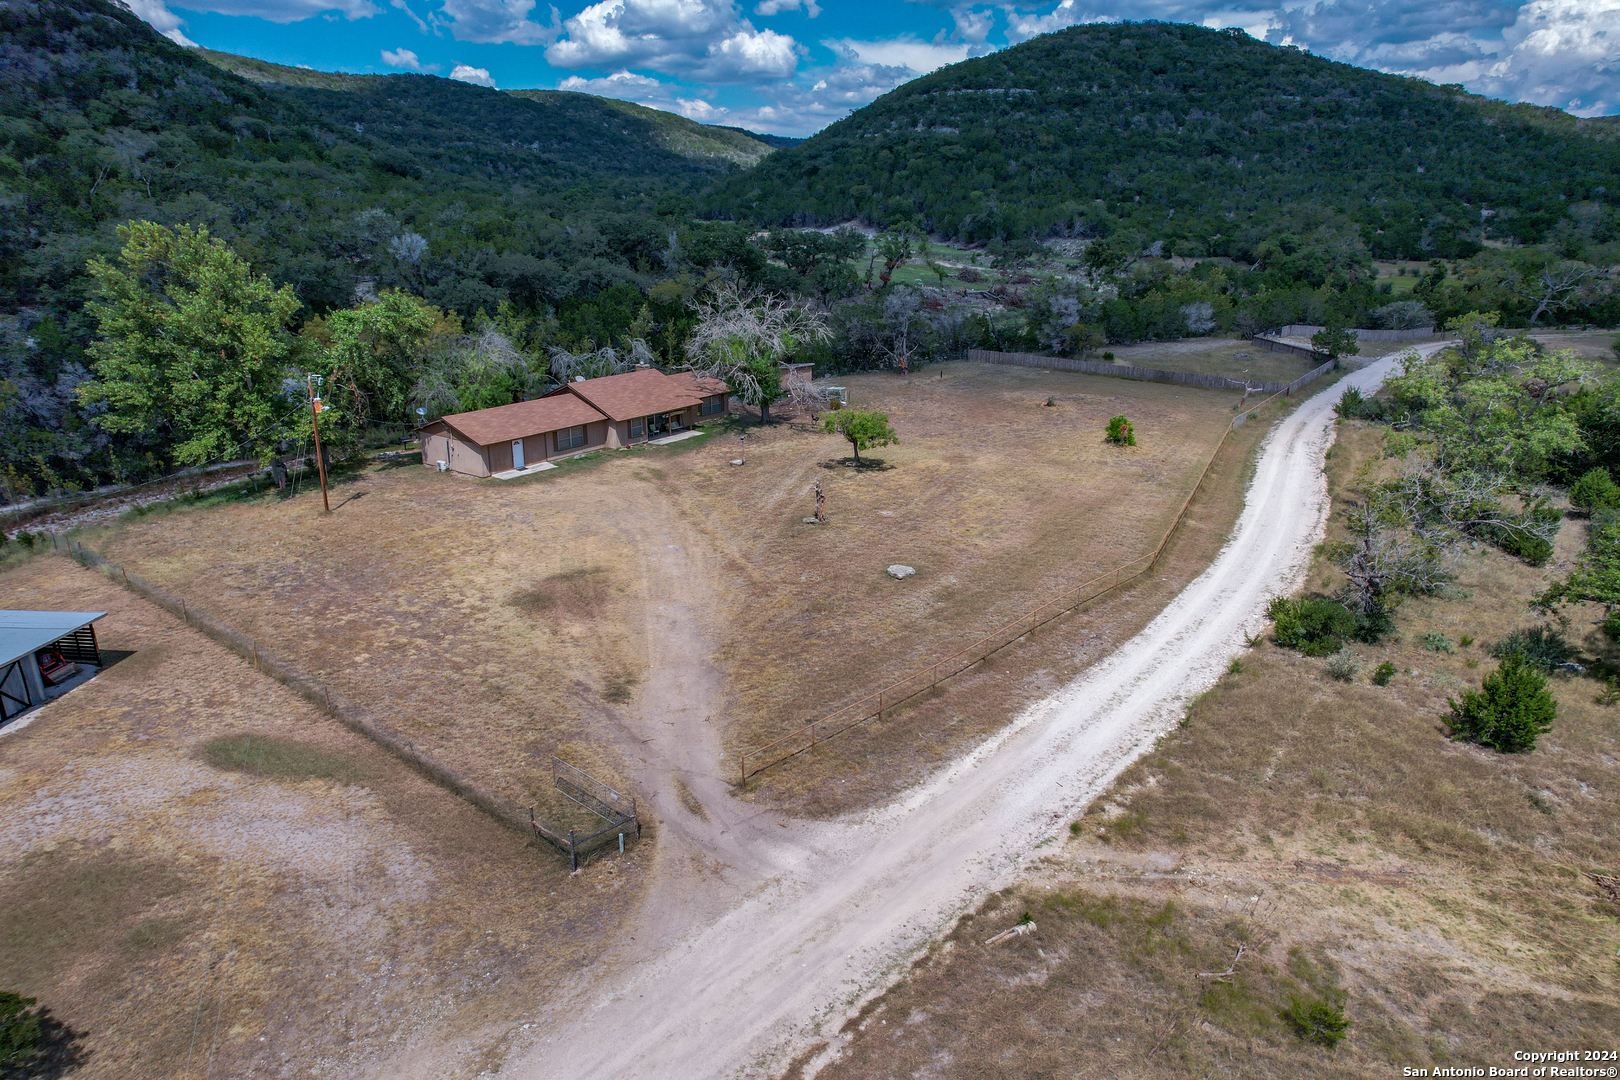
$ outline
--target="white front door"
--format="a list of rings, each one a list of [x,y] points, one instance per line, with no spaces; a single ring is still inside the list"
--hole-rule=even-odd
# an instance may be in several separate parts
[[[513,440],[512,447],[514,468],[520,470],[525,468],[524,452],[523,447],[523,440]]]

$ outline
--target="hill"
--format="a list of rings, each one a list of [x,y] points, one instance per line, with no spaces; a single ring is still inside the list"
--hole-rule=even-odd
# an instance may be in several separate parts
[[[290,285],[305,304],[300,319],[354,303],[357,287],[405,287],[465,317],[509,301],[522,312],[558,311],[615,286],[633,286],[618,306],[639,309],[648,274],[703,190],[761,144],[722,129],[704,147],[683,120],[584,95],[564,94],[536,100],[429,76],[346,76],[312,72],[185,49],[160,36],[126,8],[103,0],[0,0],[0,203],[8,211],[0,217],[0,484],[18,492],[138,473],[151,463],[88,423],[72,392],[86,374],[83,349],[90,337],[88,259],[117,252],[119,226],[133,219],[205,225],[278,283]]]
[[[1620,200],[1620,146],[1609,123],[1578,120],[1556,110],[1506,104],[1422,81],[1365,70],[1255,40],[1242,32],[1160,22],[1079,26],[948,67],[904,85],[799,145],[779,152],[721,188],[713,207],[770,222],[828,223],[858,218],[882,225],[914,220],[933,232],[968,241],[1043,235],[1102,235],[1119,228],[1169,243],[1174,254],[1247,256],[1257,241],[1280,227],[1310,228],[1326,216],[1347,215],[1377,257],[1467,255],[1483,238],[1539,241],[1578,202]]]
[[[261,85],[286,89],[349,92],[369,97],[373,102],[411,100],[411,107],[422,108],[423,92],[404,89],[425,79],[459,126],[469,121],[492,137],[516,120],[525,137],[535,135],[574,153],[587,132],[594,136],[591,143],[612,145],[616,151],[626,150],[626,141],[657,148],[699,163],[728,162],[743,166],[755,165],[776,147],[777,141],[734,128],[704,125],[681,116],[629,102],[566,91],[523,89],[502,92],[508,97],[537,104],[543,112],[527,107],[510,108],[487,97],[476,98],[476,109],[457,108],[460,83],[425,75],[370,75],[318,71],[199,48],[196,53],[215,66]],[[532,130],[542,116],[555,119],[541,131]],[[320,110],[327,103],[312,98],[308,103]]]

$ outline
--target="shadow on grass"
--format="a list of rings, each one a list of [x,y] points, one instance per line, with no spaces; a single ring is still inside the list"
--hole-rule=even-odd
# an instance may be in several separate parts
[[[39,1008],[34,1013],[39,1029],[38,1039],[33,1052],[0,1065],[0,1080],[57,1080],[70,1075],[86,1064],[90,1056],[83,1044],[85,1033],[77,1030],[55,1018],[48,1008]]]
[[[896,467],[887,463],[884,459],[867,457],[858,460],[852,457],[846,457],[821,462],[819,467],[831,470],[845,468],[876,472],[890,470]]]

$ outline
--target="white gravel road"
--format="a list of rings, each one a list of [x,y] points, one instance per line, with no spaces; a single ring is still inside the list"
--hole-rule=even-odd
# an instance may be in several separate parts
[[[1212,685],[1260,624],[1269,598],[1299,586],[1328,511],[1323,458],[1332,440],[1332,406],[1346,385],[1372,390],[1395,365],[1386,358],[1304,402],[1266,441],[1235,534],[1215,561],[1143,631],[1064,690],[1028,710],[1004,731],[886,808],[853,820],[788,828],[767,861],[781,870],[716,919],[620,974],[571,1010],[566,1023],[539,1025],[552,1033],[508,1062],[506,1074],[526,1078],[649,1078],[689,1080],[775,1074],[793,1057],[823,1041],[836,1054],[838,1027],[860,1004],[888,986],[958,915],[1013,879],[1038,845],[1062,834],[1071,819],[1182,715],[1188,699]]]

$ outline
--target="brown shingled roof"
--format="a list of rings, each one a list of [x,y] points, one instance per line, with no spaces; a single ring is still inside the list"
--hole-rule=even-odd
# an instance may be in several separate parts
[[[681,372],[668,376],[673,380],[679,380],[696,396],[701,398],[730,392],[728,385],[721,380],[707,377],[702,377],[693,372]]]
[[[444,422],[478,445],[485,446],[495,443],[529,437],[556,430],[602,421],[605,417],[583,399],[569,395],[559,395],[442,417]]]
[[[664,412],[680,410],[698,403],[703,396],[724,391],[723,383],[716,389],[700,393],[698,383],[688,374],[669,376],[649,366],[621,374],[573,382],[553,394],[559,397],[566,391],[584,400],[617,422]]]

